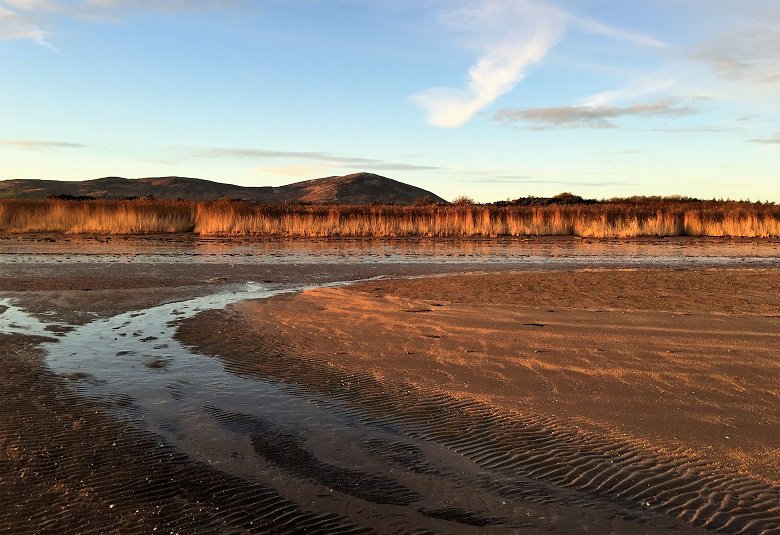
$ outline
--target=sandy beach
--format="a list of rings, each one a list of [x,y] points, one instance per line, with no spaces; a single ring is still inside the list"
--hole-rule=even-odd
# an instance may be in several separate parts
[[[435,389],[455,398],[476,399],[504,409],[554,416],[570,425],[618,438],[641,441],[669,450],[687,449],[724,467],[780,484],[780,419],[777,348],[780,344],[780,272],[760,270],[600,270],[456,275],[361,284],[347,288],[310,290],[293,296],[236,305],[235,312],[243,323],[235,329],[248,335],[237,338],[242,347],[261,341],[299,356],[370,373],[379,380],[409,383],[424,389]]]
[[[442,440],[484,466],[523,466],[524,445],[509,422],[523,422],[548,439],[533,459],[533,471],[563,486],[626,497],[625,486],[632,487],[644,505],[662,505],[679,488],[697,487],[702,502],[688,510],[667,502],[671,514],[716,528],[731,511],[727,500],[721,503],[710,501],[726,488],[763,488],[752,497],[767,496],[774,515],[780,472],[780,439],[775,431],[780,423],[777,348],[780,304],[776,269],[711,270],[598,269],[545,272],[466,274],[372,282],[344,288],[318,289],[265,301],[243,302],[224,312],[210,313],[180,328],[181,339],[223,359],[232,369],[262,376],[274,376],[333,395],[335,384],[347,384],[352,392],[339,398],[362,404],[357,413],[381,421],[406,417],[419,426],[415,413],[430,411],[416,432]],[[492,422],[488,432],[469,439],[435,422],[466,406],[475,412],[474,421]],[[592,471],[597,458],[608,463],[625,463],[625,473],[602,477]],[[583,467],[562,451],[568,448],[585,460]],[[559,472],[564,463],[572,463],[563,478]]]
[[[780,526],[778,411],[778,270],[769,260],[758,266],[587,267],[561,262],[545,267],[433,262],[350,262],[339,249],[338,262],[324,261],[266,263],[231,252],[208,262],[172,261],[166,252],[114,259],[124,245],[102,258],[70,251],[38,253],[0,265],[2,370],[0,377],[5,409],[0,418],[0,532],[148,532],[154,529],[187,533],[659,533],[678,532],[771,533]]]

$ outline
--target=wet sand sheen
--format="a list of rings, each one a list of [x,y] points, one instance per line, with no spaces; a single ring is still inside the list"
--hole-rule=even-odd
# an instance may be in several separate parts
[[[227,313],[208,313],[182,326],[180,338],[222,358],[234,370],[266,376],[279,376],[356,405],[346,411],[376,424],[394,425],[415,436],[446,445],[489,471],[527,475],[556,489],[571,489],[644,505],[711,529],[752,532],[776,528],[780,511],[778,445],[778,362],[772,348],[779,344],[777,270],[754,270],[608,270],[453,276],[367,283],[350,288],[312,290],[295,296],[240,304]],[[231,334],[218,340],[198,328],[198,321],[224,329]],[[524,495],[514,484],[500,488],[505,495]],[[333,383],[352,382],[352,391],[335,391]],[[537,488],[524,496],[538,499],[545,494]],[[539,440],[545,447],[532,455]],[[453,411],[466,411],[451,421]]]

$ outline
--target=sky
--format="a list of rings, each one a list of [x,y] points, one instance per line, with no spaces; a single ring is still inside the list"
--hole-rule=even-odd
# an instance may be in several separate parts
[[[483,202],[569,192],[592,198],[644,195],[680,195],[780,202],[780,2],[773,0],[0,0],[0,180],[25,178],[75,180],[103,177],[189,176],[248,186],[279,185],[306,179],[368,171],[425,188],[449,199],[463,194]]]

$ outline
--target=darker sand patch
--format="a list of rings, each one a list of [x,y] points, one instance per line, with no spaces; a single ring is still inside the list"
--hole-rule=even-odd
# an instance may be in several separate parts
[[[314,514],[283,498],[269,487],[222,473],[189,458],[157,437],[109,418],[110,404],[131,404],[133,400],[119,399],[96,403],[82,399],[60,379],[45,370],[35,349],[36,340],[18,336],[0,335],[4,373],[0,373],[0,389],[3,393],[3,407],[0,422],[0,531],[11,533],[55,532],[60,533],[150,533],[154,531],[199,533],[232,532],[271,532],[283,517],[286,534],[321,529],[336,531],[353,529],[350,523],[336,515]],[[89,375],[74,375],[70,381],[90,381]]]

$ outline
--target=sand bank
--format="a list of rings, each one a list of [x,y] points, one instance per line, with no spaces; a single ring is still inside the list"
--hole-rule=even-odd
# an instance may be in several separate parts
[[[403,382],[459,398],[477,399],[500,408],[555,417],[567,425],[670,451],[684,449],[724,467],[778,484],[780,477],[780,361],[780,271],[760,270],[602,270],[461,275],[367,283],[347,288],[314,290],[265,302],[248,302],[235,307],[249,339],[260,338],[294,355],[309,355],[329,364],[370,372],[381,381]],[[252,368],[249,358],[242,365]]]

